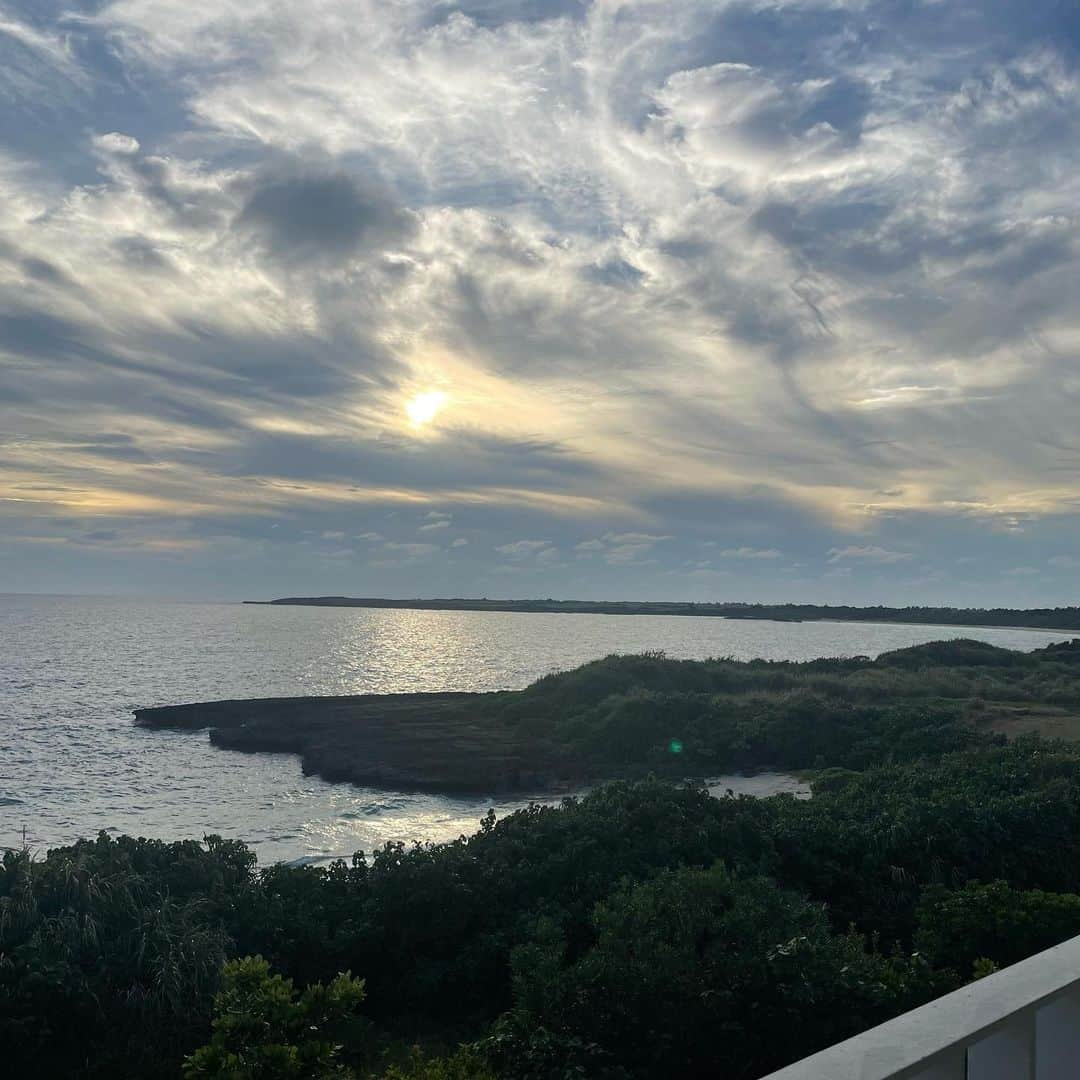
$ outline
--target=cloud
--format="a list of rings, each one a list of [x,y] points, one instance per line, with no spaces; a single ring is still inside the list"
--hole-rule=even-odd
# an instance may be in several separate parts
[[[853,545],[843,547],[830,549],[828,553],[828,562],[835,563],[850,560],[882,564],[893,564],[912,560],[912,554],[890,550],[874,545],[861,546]]]
[[[494,547],[495,551],[500,554],[515,559],[522,559],[540,555],[550,548],[550,542],[546,540],[539,540],[521,539]]]
[[[675,539],[671,534],[656,534],[644,532],[609,532],[598,538],[579,542],[573,546],[579,558],[588,558],[595,554],[600,554],[606,564],[613,566],[651,565],[655,560],[645,558],[653,549],[656,544]]]
[[[652,544],[619,544],[606,550],[604,557],[605,561],[612,565],[636,565],[654,561],[642,558],[652,551]]]
[[[604,543],[622,545],[628,544],[651,546],[660,542],[673,539],[670,534],[653,534],[641,532],[627,532],[623,533],[606,533],[603,538]]]
[[[132,136],[117,132],[112,132],[93,136],[92,141],[93,145],[104,153],[127,156],[136,154],[140,148],[139,141]]]
[[[374,250],[406,239],[416,227],[413,217],[394,202],[388,193],[342,172],[320,174],[303,172],[279,174],[272,169],[255,180],[236,220],[236,227],[257,239],[271,254],[287,263],[345,259],[362,250]]]
[[[406,543],[387,541],[382,546],[382,551],[388,553],[393,557],[398,557],[409,560],[425,558],[434,554],[439,550],[437,545],[425,543]]]
[[[0,58],[5,61],[0,67],[0,90],[6,90],[9,97],[33,99],[33,80],[25,80],[25,66],[19,53],[23,50],[53,73],[83,89],[89,84],[89,77],[74,56],[66,35],[56,30],[42,28],[31,21],[18,19],[16,12],[0,8]]]
[[[313,7],[255,0],[186,5],[149,0],[47,4],[8,0],[0,22],[0,527],[21,554],[0,550],[0,587],[89,588],[113,573],[108,552],[137,536],[145,560],[190,529],[203,546],[185,549],[193,580],[284,580],[304,534],[361,536],[356,573],[377,558],[379,587],[487,590],[493,549],[544,592],[582,588],[606,595],[674,589],[706,540],[740,568],[729,586],[758,598],[773,587],[779,555],[841,569],[978,553],[956,590],[1004,581],[1020,531],[1037,554],[1068,550],[1079,514],[1075,281],[1080,270],[1080,76],[1077,20],[1068,4],[859,2],[629,4],[618,8],[572,0],[364,5],[321,0]],[[450,522],[472,540],[449,567],[448,544],[412,556],[380,546],[447,534]],[[116,538],[85,544],[70,568],[46,554],[70,546],[72,518]],[[447,395],[437,424],[408,425],[406,404],[427,392]],[[873,574],[786,585],[858,596]],[[532,535],[551,538],[533,551],[514,547]],[[1011,582],[1036,596],[1040,578]]]
[[[620,288],[632,288],[638,285],[646,275],[639,269],[623,259],[616,258],[605,262],[585,267],[583,273],[587,280],[600,284]]]
[[[433,532],[448,528],[452,525],[453,518],[452,514],[441,511],[430,511],[425,516],[425,524],[419,526],[418,531],[423,532]]]
[[[758,549],[745,546],[740,547],[723,549],[717,553],[720,557],[755,560],[775,560],[783,557],[782,552],[774,548]]]

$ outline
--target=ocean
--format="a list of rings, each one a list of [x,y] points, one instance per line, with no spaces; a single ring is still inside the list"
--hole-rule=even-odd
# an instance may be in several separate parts
[[[28,844],[38,852],[100,831],[176,839],[215,833],[249,842],[261,862],[326,859],[396,841],[442,840],[473,832],[490,807],[502,815],[524,804],[520,801],[377,791],[305,777],[295,756],[225,752],[209,745],[206,732],[149,731],[133,726],[133,708],[224,698],[449,690],[478,691],[521,688],[539,676],[616,652],[665,651],[671,656],[794,659],[877,653],[935,639],[966,636],[1017,649],[1031,649],[1074,636],[1067,632],[855,623],[796,623],[677,617],[455,612],[257,606],[83,597],[0,595],[0,845]],[[760,794],[797,787],[785,777],[725,778],[719,786]]]

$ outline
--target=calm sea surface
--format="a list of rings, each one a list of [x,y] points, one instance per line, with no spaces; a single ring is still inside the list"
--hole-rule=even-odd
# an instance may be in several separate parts
[[[447,690],[518,689],[539,676],[612,653],[662,649],[672,656],[792,659],[868,654],[961,634],[1010,648],[1032,649],[1072,635],[1040,631],[830,623],[782,623],[675,617],[447,612],[312,608],[0,595],[0,845],[20,844],[23,835],[38,850],[104,831],[181,839],[216,832],[250,842],[262,861],[349,854],[390,840],[445,839],[473,831],[488,808],[509,813],[519,802],[378,792],[303,776],[296,757],[231,753],[210,747],[206,733],[152,732],[133,727],[131,711],[138,707],[224,698]],[[725,782],[740,790],[758,790],[761,780]]]

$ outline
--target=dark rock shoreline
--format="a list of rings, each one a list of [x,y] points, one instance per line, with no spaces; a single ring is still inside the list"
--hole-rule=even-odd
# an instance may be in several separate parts
[[[564,754],[538,740],[523,741],[480,719],[478,705],[490,703],[498,694],[452,693],[420,693],[333,697],[306,697],[215,701],[135,710],[136,723],[143,727],[193,730],[210,728],[210,741],[219,748],[251,752],[292,753],[300,756],[305,774],[374,788],[468,794],[561,790],[591,779]]]

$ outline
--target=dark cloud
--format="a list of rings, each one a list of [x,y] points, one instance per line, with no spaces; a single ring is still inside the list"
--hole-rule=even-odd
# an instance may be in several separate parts
[[[356,384],[357,378],[377,365],[368,345],[355,339],[328,339],[297,332],[287,335],[230,333],[217,326],[188,324],[183,335],[156,336],[151,340],[162,361],[189,371],[194,383],[225,397],[238,394],[250,401],[272,402],[327,397],[344,392]]]
[[[71,281],[67,274],[55,264],[47,260],[34,257],[29,257],[22,260],[21,268],[25,274],[38,281],[48,284],[62,286],[70,285]]]
[[[1077,245],[1077,238],[1069,231],[1063,229],[1053,233],[1039,232],[1011,237],[1009,243],[1001,248],[999,257],[983,266],[971,269],[972,278],[996,284],[1019,285],[1030,281],[1040,275],[1061,268],[1064,264],[1077,260],[1080,255]]]
[[[25,311],[15,311],[7,313],[0,312],[0,349],[18,355],[35,356],[47,359],[55,359],[75,355],[88,356],[97,353],[85,340],[87,333],[85,326],[43,312]]]
[[[324,480],[378,487],[411,489],[435,493],[450,490],[514,489],[559,492],[570,482],[584,487],[603,482],[603,470],[587,459],[555,444],[536,440],[514,440],[468,432],[448,433],[434,441],[386,438],[307,437],[285,433],[248,432],[242,444],[231,453],[218,455],[218,470],[233,475],[271,475],[298,481]]]
[[[237,228],[255,237],[276,257],[287,263],[306,263],[322,261],[342,261],[360,252],[394,245],[408,238],[415,229],[415,218],[384,190],[342,172],[320,174],[299,172],[285,175],[265,174],[254,184],[237,219]]]
[[[690,237],[679,237],[663,241],[658,244],[658,249],[661,253],[674,259],[685,260],[692,260],[699,259],[709,256],[714,250],[714,245],[705,239]]]

